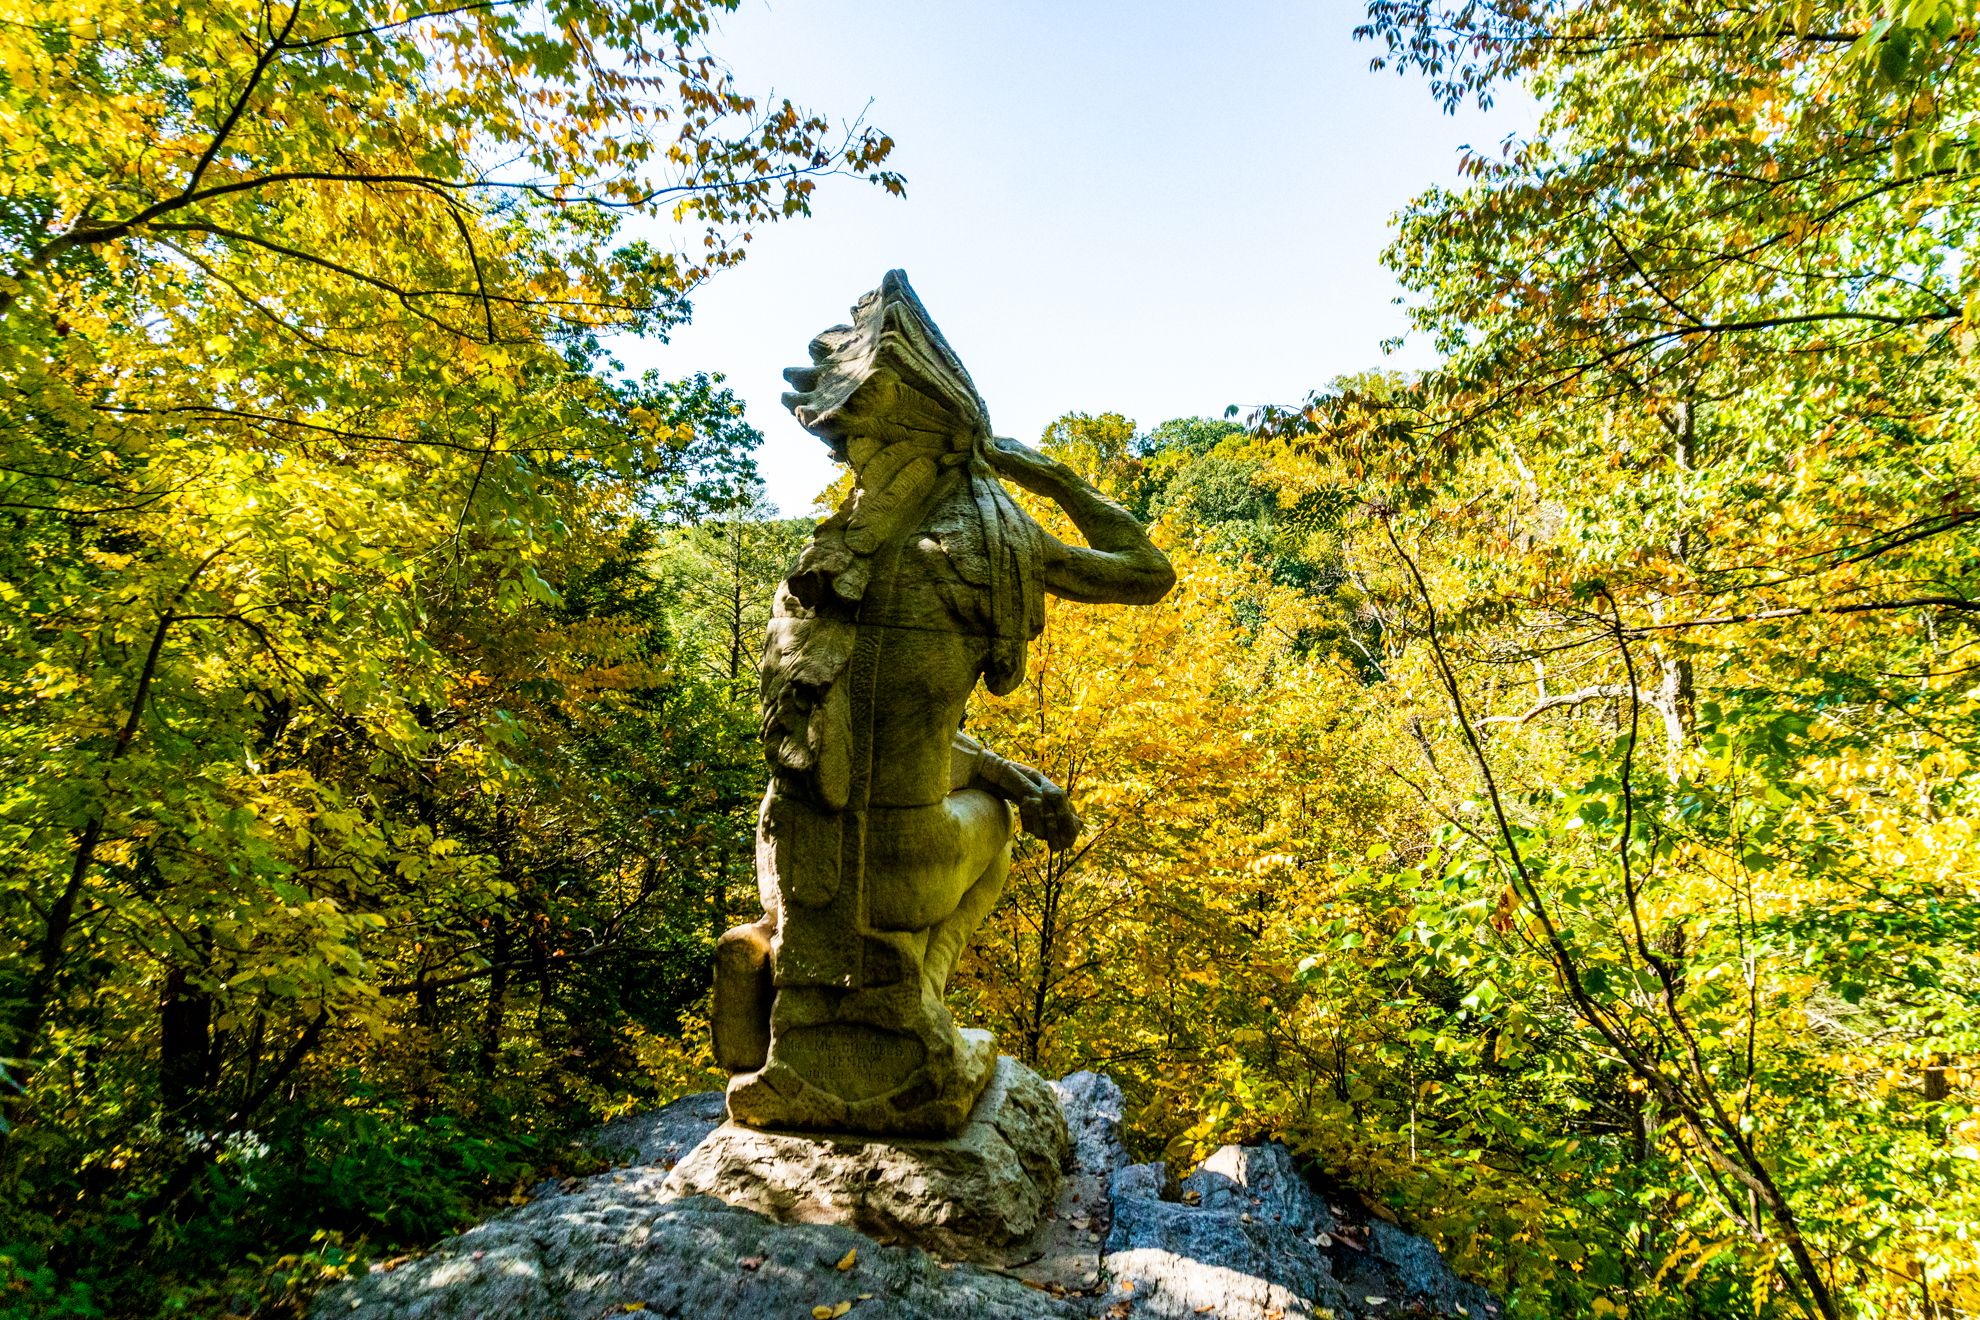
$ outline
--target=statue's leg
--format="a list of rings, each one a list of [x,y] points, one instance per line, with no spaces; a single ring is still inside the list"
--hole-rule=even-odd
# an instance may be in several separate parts
[[[942,802],[923,807],[871,812],[868,834],[866,877],[869,920],[878,931],[931,932],[952,918],[1010,845],[1011,811],[1001,799],[978,788],[952,791]]]
[[[956,873],[961,890],[950,909],[930,926],[927,951],[923,961],[923,980],[939,1001],[954,966],[969,936],[980,926],[1002,893],[1008,873],[1012,825],[1010,808],[1003,800],[980,789],[963,789],[949,794],[943,805],[948,816],[955,822],[957,846]]]
[[[730,1072],[749,1072],[763,1067],[768,1057],[773,989],[770,957],[774,927],[768,916],[760,921],[732,928],[721,937],[716,952],[711,1030],[716,1063]]]
[[[987,917],[1003,891],[1008,874],[1010,857],[1009,830],[1006,824],[1003,845],[997,849],[990,862],[962,897],[955,911],[931,930],[923,965],[924,980],[936,998],[941,999],[953,968],[968,939]]]

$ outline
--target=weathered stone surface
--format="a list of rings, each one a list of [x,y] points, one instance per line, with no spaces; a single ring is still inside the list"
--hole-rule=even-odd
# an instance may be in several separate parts
[[[1057,1201],[1035,1237],[979,1256],[997,1265],[944,1262],[921,1249],[885,1245],[842,1225],[789,1224],[703,1196],[680,1197],[669,1181],[675,1158],[720,1119],[718,1096],[691,1097],[648,1116],[618,1121],[598,1134],[602,1143],[656,1162],[547,1188],[539,1199],[442,1244],[423,1258],[350,1281],[320,1296],[312,1320],[594,1320],[638,1302],[651,1314],[684,1318],[808,1317],[813,1306],[852,1302],[851,1320],[1107,1320],[1209,1316],[1235,1320],[1377,1320],[1390,1315],[1495,1318],[1500,1308],[1488,1292],[1455,1278],[1430,1243],[1378,1218],[1361,1216],[1351,1195],[1333,1205],[1312,1189],[1283,1145],[1223,1147],[1179,1185],[1160,1164],[1130,1164],[1119,1135],[1120,1093],[1109,1078],[1084,1072],[1050,1085],[1064,1110],[1073,1158]],[[835,1268],[850,1250],[855,1258],[847,1272]]]
[[[1073,1320],[1079,1312],[1005,1275],[961,1265],[948,1268],[921,1250],[883,1246],[849,1229],[830,1225],[785,1225],[708,1198],[669,1199],[662,1189],[664,1174],[610,1175],[589,1180],[580,1190],[531,1204],[473,1229],[422,1258],[327,1291],[312,1311],[313,1320],[598,1320],[640,1302],[648,1314],[692,1320],[808,1317],[813,1307],[852,1301],[861,1320]],[[835,1268],[849,1251],[857,1254],[850,1269]]]
[[[1011,1273],[1042,1286],[1081,1291],[1095,1290],[1100,1284],[1102,1246],[1111,1221],[1108,1187],[1114,1171],[1129,1159],[1119,1137],[1122,1093],[1108,1076],[1082,1071],[1050,1085],[1064,1114],[1071,1141],[1071,1160],[1059,1194],[1038,1233],[993,1259]]]
[[[1115,1170],[1130,1161],[1120,1136],[1124,1098],[1117,1084],[1107,1075],[1082,1070],[1051,1084],[1065,1118],[1074,1153],[1074,1168],[1078,1174],[1102,1178],[1101,1191]]]
[[[1284,1148],[1226,1148],[1212,1158],[1225,1171],[1202,1170],[1184,1185],[1204,1196],[1202,1205],[1160,1199],[1168,1175],[1159,1165],[1130,1165],[1117,1172],[1111,1186],[1113,1217],[1103,1265],[1114,1285],[1132,1284],[1113,1313],[1123,1317],[1188,1317],[1213,1311],[1222,1320],[1319,1320],[1326,1311],[1344,1317],[1361,1314],[1334,1277],[1327,1258],[1308,1227],[1327,1211],[1298,1177]],[[1256,1189],[1241,1179],[1258,1177]]]
[[[1003,892],[1015,822],[1056,848],[1070,847],[1082,827],[1064,791],[1036,769],[1007,760],[961,733],[961,715],[979,681],[1002,695],[1023,681],[1028,645],[1042,630],[1046,593],[1094,603],[1153,604],[1174,584],[1174,571],[1131,516],[1065,464],[991,432],[986,408],[967,372],[899,270],[855,306],[852,323],[827,329],[811,343],[811,365],[789,370],[785,405],[853,471],[853,486],[840,508],[822,522],[776,595],[760,664],[762,728],[771,777],[759,820],[756,866],[763,916],[724,934],[717,948],[713,1026],[715,1058],[732,1073],[727,1112],[736,1122],[767,1130],[945,1137],[961,1130],[997,1058],[988,1038],[958,1030],[942,998],[957,956]],[[1058,505],[1089,545],[1072,549],[1046,533],[1002,484],[1007,479]]]
[[[701,1144],[706,1137],[726,1119],[723,1097],[718,1091],[687,1096],[650,1113],[629,1115],[605,1124],[594,1133],[589,1143],[596,1149],[616,1157],[623,1156],[630,1165],[670,1168]]]
[[[1058,1194],[1070,1149],[1066,1124],[1052,1090],[1032,1071],[1004,1056],[961,1133],[948,1139],[876,1138],[853,1135],[771,1133],[731,1123],[721,1126],[673,1170],[666,1187],[676,1195],[704,1194],[788,1223],[841,1223],[888,1243],[920,1245],[950,1259],[970,1259],[1030,1238]]]
[[[1259,1146],[1225,1146],[1216,1151],[1179,1184],[1181,1196],[1206,1211],[1228,1211],[1283,1226],[1306,1238],[1335,1230],[1338,1221],[1297,1168],[1292,1152],[1281,1142],[1272,1142]]]
[[[1224,1320],[1345,1320],[1407,1314],[1491,1319],[1500,1309],[1488,1291],[1456,1278],[1432,1243],[1376,1217],[1363,1224],[1350,1224],[1314,1190],[1283,1143],[1222,1147],[1176,1185],[1161,1164],[1127,1165],[1117,1170],[1110,1186],[1113,1221],[1103,1266],[1115,1289],[1132,1284],[1106,1315],[1118,1317],[1182,1317],[1213,1313]]]
[[[1331,1261],[1336,1275],[1353,1298],[1378,1295],[1418,1304],[1433,1314],[1482,1317],[1488,1320],[1500,1310],[1495,1298],[1482,1287],[1457,1278],[1432,1242],[1378,1218],[1367,1223],[1359,1250],[1351,1239],[1337,1236]]]

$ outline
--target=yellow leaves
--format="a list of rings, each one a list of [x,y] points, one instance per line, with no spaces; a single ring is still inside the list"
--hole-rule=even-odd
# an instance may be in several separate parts
[[[841,1272],[849,1271],[855,1266],[857,1255],[857,1248],[847,1250],[845,1254],[836,1264],[834,1268]]]
[[[842,1300],[836,1303],[815,1305],[810,1312],[814,1320],[835,1320],[846,1315],[852,1308],[853,1302],[849,1300]]]

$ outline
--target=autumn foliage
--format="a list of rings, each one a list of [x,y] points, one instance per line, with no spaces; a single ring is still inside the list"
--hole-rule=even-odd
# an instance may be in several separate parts
[[[1067,414],[1041,440],[1152,526],[1180,581],[1154,609],[1053,605],[1024,686],[971,707],[970,733],[1070,788],[1088,829],[1067,851],[1021,841],[1007,895],[958,973],[957,1010],[1045,1073],[1104,1068],[1127,1089],[1131,1144],[1181,1165],[1227,1140],[1281,1136],[1332,1186],[1408,1219],[1520,1315],[1949,1318],[1980,1313],[1980,891],[1976,563],[1975,12],[1954,0],[1719,7],[1680,0],[1376,0],[1369,51],[1451,105],[1521,86],[1540,124],[1405,211],[1388,257],[1443,365],[1414,377],[1371,371],[1235,422]],[[762,777],[751,676],[767,597],[804,530],[763,505],[740,406],[718,379],[630,379],[610,357],[612,335],[666,332],[700,280],[842,173],[897,191],[884,134],[746,95],[704,48],[716,5],[0,4],[0,887],[0,1315],[293,1314],[326,1278],[457,1229],[549,1176],[595,1165],[579,1138],[599,1118],[710,1085],[701,1018],[712,939],[754,905],[750,843]]]

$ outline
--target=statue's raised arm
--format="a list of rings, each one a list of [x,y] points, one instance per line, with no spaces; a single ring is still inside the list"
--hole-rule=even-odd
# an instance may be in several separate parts
[[[1140,524],[1122,507],[1092,487],[1074,469],[1015,440],[994,436],[985,446],[988,461],[999,474],[1058,505],[1070,517],[1089,545],[1070,547],[1048,533],[1043,534],[1043,586],[1050,593],[1082,603],[1152,604],[1163,597],[1175,583],[1175,574],[1167,558],[1150,542]]]

